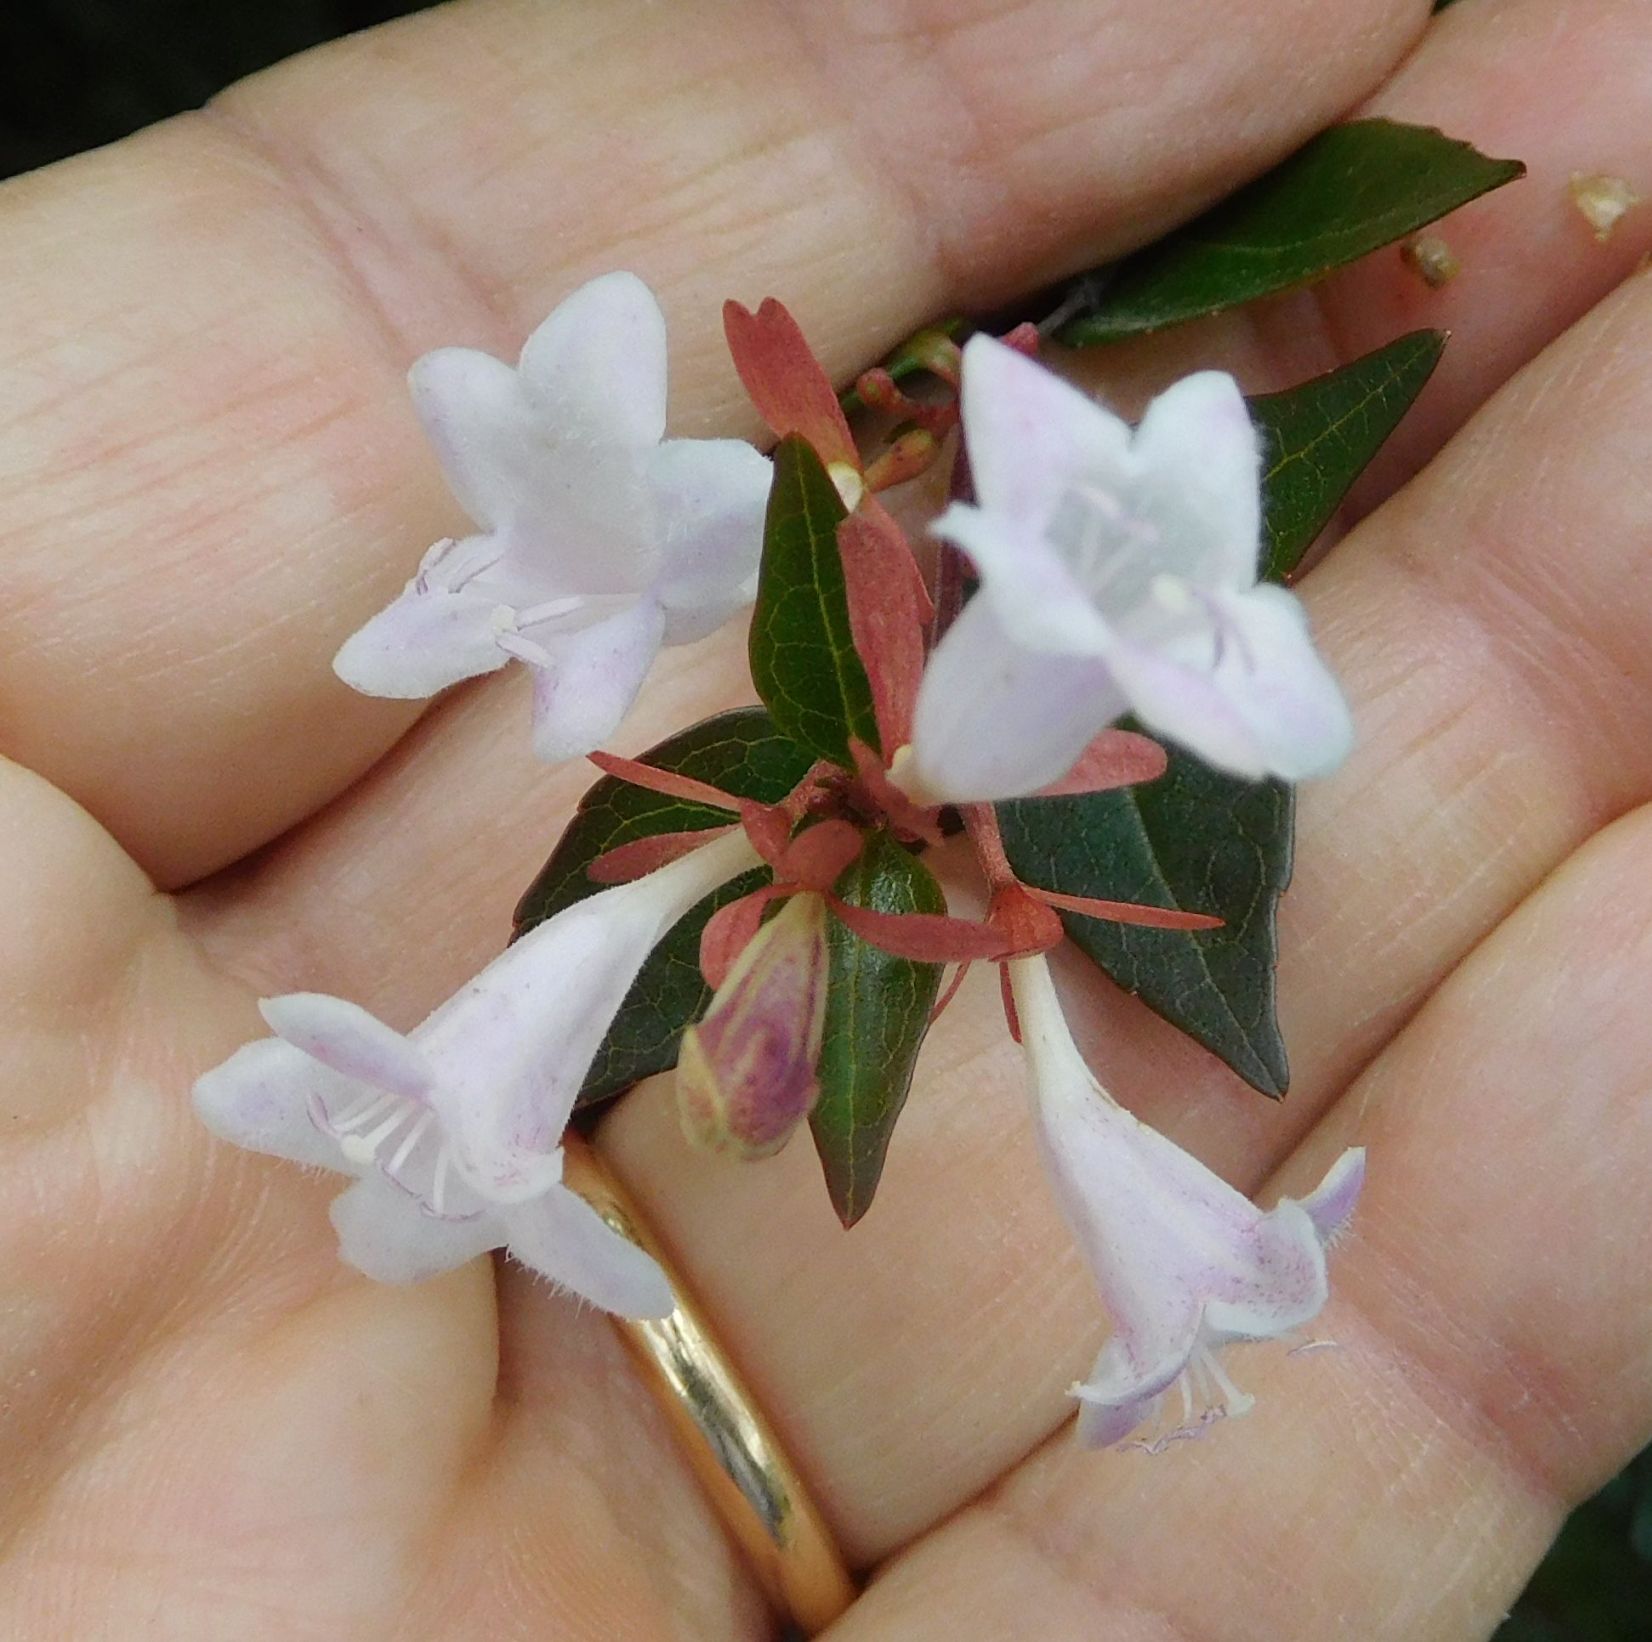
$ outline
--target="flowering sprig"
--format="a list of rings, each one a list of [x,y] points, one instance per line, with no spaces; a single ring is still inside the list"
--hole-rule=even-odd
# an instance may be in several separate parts
[[[738,373],[778,441],[772,461],[739,441],[666,440],[666,336],[659,305],[637,277],[617,272],[574,291],[529,339],[515,368],[470,350],[441,349],[413,367],[414,404],[475,535],[432,548],[400,597],[342,644],[336,670],[368,693],[419,698],[519,659],[535,674],[535,748],[546,759],[589,753],[604,773],[520,909],[515,943],[428,1019],[404,1033],[345,1000],[302,992],[264,1001],[270,1032],[199,1079],[195,1103],[210,1128],[238,1144],[354,1177],[332,1210],[344,1258],[373,1278],[412,1281],[497,1247],[593,1303],[636,1316],[661,1316],[673,1303],[663,1273],[563,1183],[563,1132],[579,1102],[612,1092],[615,1054],[629,1077],[677,1064],[678,1106],[689,1142],[753,1159],[773,1153],[808,1120],[843,1223],[865,1214],[925,1035],[970,963],[999,964],[1009,1027],[1027,1054],[1036,1130],[1054,1188],[1092,1269],[1113,1330],[1077,1397],[1084,1441],[1163,1447],[1249,1405],[1218,1357],[1227,1344],[1288,1336],[1316,1318],[1328,1295],[1325,1249],[1351,1217],[1366,1165],[1355,1148],[1308,1197],[1263,1211],[1108,1096],[1074,1047],[1043,957],[1070,936],[1100,960],[1130,930],[1125,979],[1162,1011],[1246,1070],[1229,1040],[1198,1023],[1199,985],[1222,991],[1237,963],[1271,1017],[1272,908],[1289,869],[1289,782],[1329,772],[1349,750],[1353,725],[1294,594],[1279,585],[1341,493],[1321,476],[1291,540],[1275,526],[1258,429],[1316,424],[1370,361],[1275,401],[1246,402],[1229,376],[1203,371],[1167,387],[1134,428],[1046,367],[1031,325],[998,338],[935,329],[857,380],[852,401],[884,422],[867,442],[783,305],[726,306],[723,324]],[[660,646],[700,638],[751,598],[750,671],[762,704],[685,732],[639,759],[606,753]],[[1198,296],[1173,256],[1158,286],[1128,263],[1107,288],[1129,296],[1109,318],[1085,284],[1045,329],[1147,328]],[[881,497],[935,463],[955,459],[951,505],[914,539]],[[977,867],[982,914],[956,916],[924,856],[957,834]],[[1462,198],[1513,174],[1447,142]],[[1296,259],[1304,279],[1324,271],[1311,233],[1283,259],[1239,259],[1235,280]],[[1166,952],[1198,967],[1198,986],[1151,984]],[[1325,243],[1355,243],[1375,225],[1328,220]],[[1213,254],[1218,261],[1250,231],[1240,209]],[[1146,1429],[1179,1386],[1180,1408],[1159,1436]],[[1427,339],[1407,398],[1439,352]],[[1347,190],[1312,197],[1335,220]],[[1344,460],[1343,489],[1376,446]]]

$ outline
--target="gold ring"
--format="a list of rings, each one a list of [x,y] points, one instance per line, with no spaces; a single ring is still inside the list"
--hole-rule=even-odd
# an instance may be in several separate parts
[[[572,1135],[565,1138],[565,1183],[586,1199],[610,1227],[651,1254],[667,1272],[678,1308],[663,1320],[612,1319],[641,1373],[655,1393],[712,1502],[775,1607],[811,1637],[847,1610],[857,1592],[823,1519],[700,1310],[626,1193],[587,1144]]]

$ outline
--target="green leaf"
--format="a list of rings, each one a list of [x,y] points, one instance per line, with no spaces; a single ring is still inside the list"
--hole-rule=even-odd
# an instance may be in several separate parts
[[[756,869],[715,892],[676,925],[646,961],[593,1063],[579,1101],[584,1106],[614,1095],[641,1078],[674,1066],[681,1030],[704,1011],[710,996],[697,965],[700,935],[713,910],[766,882],[767,873]],[[731,816],[719,809],[658,794],[605,776],[586,793],[555,850],[516,908],[516,933],[520,935],[563,908],[599,890],[586,873],[591,860],[621,844],[658,834],[728,825]],[[814,762],[813,753],[777,732],[765,711],[752,707],[721,714],[667,740],[642,755],[643,761],[702,780],[739,796],[774,803],[789,793]]]
[[[1203,932],[1146,929],[1063,913],[1069,937],[1118,983],[1216,1054],[1263,1094],[1280,1097],[1288,1085],[1288,1062],[1275,1011],[1276,907],[1291,874],[1294,794],[1278,782],[1248,783],[1213,771],[1188,754],[1172,750],[1167,775],[1143,786],[1072,797],[1021,800],[996,806],[1009,859],[1024,882],[1064,892],[1213,914],[1225,919],[1224,928]]]
[[[781,731],[828,759],[851,768],[849,741],[854,737],[879,750],[871,687],[852,641],[844,577],[835,533],[847,512],[818,454],[798,435],[783,439],[776,449],[761,568],[749,642],[750,671],[758,693]]]
[[[1265,546],[1262,575],[1282,581],[1294,570],[1358,477],[1407,411],[1436,367],[1447,338],[1443,331],[1421,330],[1407,335],[1343,367],[1285,391],[1251,398],[1248,405],[1263,440],[1266,465],[1263,480]]]
[[[810,1122],[833,1205],[845,1227],[853,1225],[869,1208],[882,1171],[893,1128],[904,1103],[939,987],[943,966],[896,957],[874,948],[833,918],[830,922],[831,967],[820,1074],[821,1093]],[[891,913],[946,911],[944,893],[924,864],[882,832],[871,836],[862,855],[835,886],[838,894],[851,904]]]
[[[1268,173],[1183,228],[1075,287],[1076,312],[1059,328],[1059,340],[1069,345],[1093,345],[1160,329],[1308,283],[1408,234],[1525,172],[1520,162],[1491,159],[1432,128],[1370,118],[1327,129]]]

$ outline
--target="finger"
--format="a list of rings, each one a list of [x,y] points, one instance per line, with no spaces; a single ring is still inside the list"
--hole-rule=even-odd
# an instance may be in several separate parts
[[[1253,1416],[1159,1457],[1079,1452],[1064,1432],[1000,1486],[885,1572],[842,1628],[843,1638],[988,1638],[1011,1633],[1064,1638],[1244,1635],[1421,1642],[1491,1634],[1572,1503],[1595,1489],[1652,1435],[1652,1228],[1643,1209],[1652,1181],[1652,1016],[1643,1005],[1652,938],[1652,813],[1642,809],[1588,845],[1480,948],[1340,1102],[1280,1184],[1302,1191],[1347,1140],[1370,1147],[1370,1184],[1335,1263],[1335,1296],[1320,1328],[1339,1348],[1296,1358],[1258,1348],[1229,1365],[1260,1398]]]
[[[1430,290],[1393,249],[1380,251],[1311,288],[1137,343],[1075,355],[1088,380],[1125,406],[1137,406],[1176,376],[1216,364],[1232,369],[1253,392],[1283,388],[1342,365],[1415,328],[1434,327],[1450,332],[1450,342],[1432,379],[1343,508],[1339,524],[1345,530],[1418,471],[1492,392],[1637,267],[1652,246],[1652,207],[1631,210],[1606,240],[1598,240],[1571,198],[1570,181],[1577,175],[1618,174],[1652,196],[1652,158],[1644,135],[1652,109],[1652,83],[1623,69],[1652,52],[1652,16],[1639,4],[1607,4],[1584,15],[1553,0],[1459,0],[1362,112],[1444,128],[1487,153],[1525,161],[1526,177],[1454,213],[1435,229],[1460,263],[1460,272],[1443,287]]]
[[[1240,1092],[1198,1051],[1132,1004],[1098,992],[1085,1020],[1104,1077],[1240,1181],[1254,1181],[1473,945],[1599,824],[1652,794],[1652,695],[1645,674],[1652,591],[1626,570],[1640,533],[1636,485],[1652,410],[1644,341],[1652,320],[1646,283],[1634,282],[1600,308],[1510,385],[1438,461],[1307,580],[1316,623],[1356,703],[1363,743],[1342,777],[1305,795],[1298,880],[1285,904],[1281,993],[1297,1078],[1282,1112]],[[668,1099],[647,1089],[629,1099],[604,1138],[633,1186],[646,1196],[771,1404],[791,1411],[788,1432],[860,1555],[881,1555],[968,1497],[1061,1418],[1061,1343],[1083,1337],[1093,1307],[1039,1190],[1035,1161],[1021,1140],[1019,1065],[1001,1048],[991,999],[966,993],[938,1031],[875,1212],[847,1238],[833,1233],[804,1147],[747,1174],[685,1155]],[[510,729],[480,697],[424,725],[400,765],[275,859],[265,901],[234,899],[212,936],[277,982],[326,985],[400,1018],[435,1002],[496,946],[505,908],[523,877],[540,807],[495,776]],[[678,664],[635,729],[639,739],[682,723],[701,683],[732,688],[738,660],[716,648],[722,680],[703,656]],[[429,828],[419,849],[375,851],[385,819],[423,806]],[[945,1387],[951,1426],[939,1433],[910,1419],[912,1387]],[[454,863],[449,896],[430,895],[429,860]],[[327,956],[326,932],[347,923],[353,940]],[[809,1249],[807,1283],[785,1250]],[[445,809],[432,815],[424,791],[441,790]],[[1019,1275],[1042,1258],[1036,1286]]]
[[[162,882],[182,882],[238,856],[318,806],[376,759],[406,726],[411,709],[352,697],[328,668],[339,641],[403,582],[426,543],[457,522],[417,438],[401,380],[412,357],[438,343],[470,343],[513,354],[531,325],[579,280],[622,262],[655,283],[673,322],[680,427],[748,426],[719,340],[722,299],[783,291],[839,370],[949,304],[982,304],[1154,233],[1269,161],[1371,87],[1422,23],[1426,0],[1244,0],[1213,25],[1198,7],[1114,4],[1103,14],[1056,0],[920,10],[908,24],[856,6],[720,0],[663,9],[640,0],[474,0],[327,48],[227,93],[213,117],[176,122],[13,186],[0,196],[0,287],[8,291],[0,651],[4,749],[79,797]],[[1152,95],[1098,99],[1095,87],[1134,79]],[[1184,46],[1196,12],[1208,47],[1189,60]]]
[[[339,1187],[211,1142],[188,1106],[189,1081],[255,1029],[251,997],[208,970],[162,900],[91,818],[29,772],[0,762],[0,853],[7,920],[0,956],[0,1459],[9,1483],[0,1504],[0,1635],[84,1637],[131,1634],[132,1615],[166,1607],[168,1633],[234,1637],[391,1634],[411,1611],[451,1615],[457,1631],[585,1638],[758,1638],[769,1631],[762,1604],[647,1392],[626,1371],[606,1320],[563,1303],[511,1307],[501,1331],[485,1262],[414,1288],[371,1284],[340,1267],[324,1203]],[[533,1285],[518,1271],[506,1279],[512,1293]]]

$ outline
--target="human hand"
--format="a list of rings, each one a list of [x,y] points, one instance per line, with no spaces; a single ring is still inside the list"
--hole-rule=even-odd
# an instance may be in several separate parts
[[[605,267],[635,267],[669,309],[680,430],[750,432],[720,347],[720,301],[781,294],[841,371],[945,308],[981,308],[1158,233],[1367,95],[1424,27],[1418,0],[1247,0],[1214,25],[1202,6],[885,8],[469,3],[318,52],[229,94],[219,106],[0,193],[0,276],[7,294],[0,631],[8,927],[0,958],[7,1091],[0,1185],[8,1496],[0,1626],[22,1636],[762,1636],[763,1608],[602,1319],[486,1262],[408,1291],[369,1285],[336,1263],[322,1182],[211,1142],[188,1109],[192,1077],[260,1030],[252,997],[302,987],[341,992],[406,1026],[498,949],[514,901],[590,772],[531,768],[515,679],[457,693],[424,716],[345,692],[328,661],[450,518],[401,386],[414,355],[450,341],[507,353],[563,292]],[[1652,585],[1642,573],[1652,285],[1624,281],[1652,234],[1636,214],[1600,247],[1563,197],[1572,170],[1649,171],[1646,8],[1608,0],[1574,21],[1558,0],[1466,0],[1439,20],[1375,105],[1527,159],[1533,179],[1468,209],[1447,228],[1466,273],[1432,294],[1385,257],[1305,294],[1099,361],[1117,393],[1198,363],[1231,363],[1253,388],[1298,380],[1424,321],[1456,332],[1440,376],[1361,489],[1359,512],[1396,497],[1302,585],[1321,641],[1353,695],[1362,743],[1341,776],[1304,794],[1298,881],[1285,902],[1281,992],[1297,1077],[1284,1108],[1267,1107],[1139,1008],[1074,970],[1071,997],[1106,1081],[1233,1180],[1267,1193],[1307,1182],[1346,1143],[1371,1147],[1372,1174],[1323,1325],[1339,1352],[1239,1359],[1254,1415],[1164,1459],[1075,1452],[1058,1429],[1103,1325],[1027,1142],[1019,1059],[1001,1039],[989,982],[971,983],[938,1029],[872,1215],[841,1233],[803,1145],[749,1168],[689,1153],[659,1088],[629,1096],[598,1137],[702,1294],[855,1563],[883,1573],[836,1633],[884,1639],[1196,1635],[1462,1639],[1490,1628],[1571,1500],[1615,1468],[1651,1426],[1649,1299],[1646,947]],[[740,696],[739,632],[666,656],[625,733],[627,751]]]

